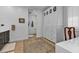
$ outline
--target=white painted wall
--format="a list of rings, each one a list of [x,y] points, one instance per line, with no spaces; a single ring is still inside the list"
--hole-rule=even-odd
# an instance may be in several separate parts
[[[67,6],[64,6],[63,9],[63,16],[64,14],[63,19],[63,23],[64,27],[68,26],[68,11]]]
[[[44,15],[43,26],[43,37],[44,37],[54,42],[58,42],[63,40],[63,7],[62,6],[58,6],[56,12],[53,12],[52,13],[45,16]],[[45,14],[48,10],[48,13],[51,8],[52,10],[53,11],[53,7],[51,7],[44,11]]]
[[[63,12],[63,8],[64,7],[60,6],[58,7],[57,8],[57,23],[56,28],[57,26],[56,31],[56,37],[57,35],[56,40],[57,38],[56,42],[60,42],[64,40],[64,27],[63,18],[64,20],[63,15],[64,15]]]
[[[27,8],[19,7],[0,7],[0,20],[1,18],[0,23],[1,25],[2,23],[5,24],[5,25],[10,27],[10,41],[14,41],[23,39],[27,39],[28,37],[28,9]],[[62,12],[64,11],[62,11],[63,7],[58,6],[57,9],[57,11],[52,13],[53,14],[50,14],[46,16],[45,15],[43,20],[43,16],[42,11],[38,10],[35,10],[34,12],[37,16],[37,37],[41,37],[43,33],[43,37],[45,37],[49,39],[54,42],[58,42],[62,40],[63,40],[63,35],[62,37],[63,33],[63,30],[61,30],[63,27],[63,22],[62,24],[63,20],[62,22],[63,16]],[[26,21],[25,20],[25,24],[22,24],[18,23],[18,18],[20,17],[24,17]],[[11,25],[16,25],[16,31],[11,31]],[[51,7],[49,8],[43,12],[49,11],[50,8],[54,9],[52,8],[54,7]]]
[[[65,23],[64,27],[67,26],[72,26],[74,24],[70,25],[70,22],[72,22],[72,18],[74,23],[75,21],[74,26],[76,22],[77,26],[76,24],[77,27],[79,24],[79,6],[66,6],[68,7],[64,7],[66,12],[65,14],[64,12],[66,20],[65,18],[64,20],[64,25]],[[79,29],[76,28],[76,36],[79,37]],[[69,22],[69,23],[68,24],[68,22]]]
[[[42,11],[38,10],[36,11],[37,13],[37,37],[42,37],[42,25],[43,27],[42,23],[43,17],[42,19],[43,14],[42,16]]]
[[[5,7],[0,7],[0,24],[4,24],[4,25],[9,27],[10,29],[10,41],[14,41],[18,40],[27,39],[28,37],[28,9],[26,8],[18,7],[14,7],[10,6],[12,7],[8,6],[10,7],[7,6]],[[25,23],[24,24],[20,24],[18,21],[19,18],[22,18],[20,17],[25,18]],[[11,30],[11,25],[15,25],[16,26],[16,30],[14,31]]]
[[[57,16],[56,18],[56,12],[54,12],[52,13],[44,16],[43,31],[43,37],[44,37],[54,42],[56,42],[56,24],[57,18],[56,20]],[[53,9],[53,7],[51,7],[44,11],[45,14],[48,10],[48,13],[50,9]]]

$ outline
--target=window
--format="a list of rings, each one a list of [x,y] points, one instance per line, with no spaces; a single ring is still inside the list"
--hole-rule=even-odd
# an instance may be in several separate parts
[[[79,21],[78,17],[73,17],[72,19],[68,19],[68,26],[71,27],[76,27],[74,28],[79,29]]]
[[[79,7],[69,7],[68,10],[68,26],[70,27],[74,27],[79,30]]]

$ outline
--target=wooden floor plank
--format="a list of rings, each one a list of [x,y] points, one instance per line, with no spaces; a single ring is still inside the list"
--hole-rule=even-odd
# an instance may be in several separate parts
[[[24,51],[23,41],[18,41],[17,43],[16,41],[15,52],[16,53],[23,53]]]
[[[47,53],[55,52],[55,44],[52,42],[49,41],[50,41],[44,38],[36,38],[35,36],[31,38],[21,41],[16,42],[16,46],[15,46],[15,53],[32,53],[33,52],[33,53],[36,53],[37,52],[37,53],[40,53],[40,52],[45,53],[46,52]],[[37,42],[39,42],[37,43]],[[39,45],[40,44],[40,45]],[[41,44],[42,44],[42,45]],[[39,47],[38,46],[39,46]],[[41,47],[40,46],[41,46]],[[35,47],[35,48],[34,48]],[[39,47],[40,47],[40,48]],[[48,51],[47,51],[48,50]]]

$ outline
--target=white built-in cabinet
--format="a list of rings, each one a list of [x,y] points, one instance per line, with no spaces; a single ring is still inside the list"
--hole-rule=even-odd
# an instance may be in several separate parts
[[[43,12],[43,37],[44,37],[50,40],[51,41],[55,42],[55,43],[63,40],[63,30],[64,32],[63,27],[63,7],[61,6],[53,6],[51,7],[50,7]],[[56,11],[54,13],[53,8],[54,8],[56,7]],[[51,8],[52,12],[50,14],[50,10]]]

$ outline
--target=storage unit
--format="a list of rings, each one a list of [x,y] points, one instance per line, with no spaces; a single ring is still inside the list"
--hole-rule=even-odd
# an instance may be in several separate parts
[[[2,32],[0,34],[0,51],[4,45],[9,42],[9,29],[8,31]]]

